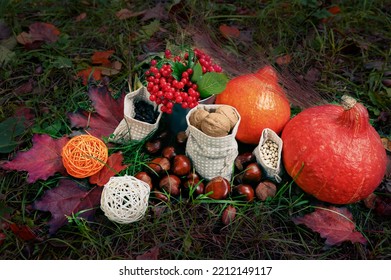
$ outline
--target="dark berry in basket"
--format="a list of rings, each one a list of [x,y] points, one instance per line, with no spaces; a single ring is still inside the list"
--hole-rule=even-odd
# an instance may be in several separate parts
[[[137,101],[134,103],[135,111],[135,116],[134,118],[138,120],[152,124],[156,122],[158,115],[158,111],[154,109],[153,105],[152,105],[148,103],[143,100],[139,100],[141,101]]]

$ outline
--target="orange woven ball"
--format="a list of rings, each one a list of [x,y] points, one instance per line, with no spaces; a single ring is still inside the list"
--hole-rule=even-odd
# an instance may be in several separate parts
[[[63,164],[67,171],[69,175],[78,178],[85,178],[97,173],[102,169],[107,161],[108,157],[108,149],[104,142],[97,138],[93,136],[89,135],[81,135],[73,138],[63,147],[61,155]]]

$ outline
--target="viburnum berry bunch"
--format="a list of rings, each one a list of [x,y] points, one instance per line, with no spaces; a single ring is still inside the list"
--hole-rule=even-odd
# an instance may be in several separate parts
[[[150,96],[150,100],[158,104],[161,111],[165,113],[171,114],[175,104],[180,104],[184,109],[197,107],[199,101],[221,92],[225,89],[228,79],[226,75],[222,73],[222,68],[213,62],[210,56],[198,49],[190,49],[181,55],[173,56],[171,50],[167,49],[162,57],[155,58],[150,61],[149,68],[145,73],[145,78]]]

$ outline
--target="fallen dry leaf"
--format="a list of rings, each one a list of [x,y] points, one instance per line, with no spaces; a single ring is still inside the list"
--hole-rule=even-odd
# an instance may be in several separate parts
[[[96,65],[111,66],[111,62],[109,59],[109,58],[114,52],[114,50],[109,50],[105,51],[98,51],[94,52],[91,58],[92,63]]]
[[[9,226],[13,233],[17,236],[23,240],[28,241],[33,240],[37,238],[36,234],[31,230],[31,228],[25,225],[10,224]]]
[[[358,243],[365,244],[366,240],[362,234],[355,230],[356,226],[353,221],[353,217],[347,208],[339,208],[332,206],[325,208],[318,208],[313,212],[301,217],[291,218],[295,224],[303,224],[305,225],[314,231],[319,233],[321,237],[326,238],[326,245],[332,246],[340,244],[345,241],[350,241],[353,243]]]
[[[66,136],[59,139],[54,139],[45,134],[35,134],[32,139],[33,145],[31,149],[27,151],[19,151],[14,159],[7,161],[0,165],[1,168],[7,170],[28,171],[27,183],[33,183],[40,179],[45,180],[56,173],[66,174],[66,172],[62,162],[61,153],[63,147],[69,140]]]
[[[224,37],[229,38],[239,38],[240,34],[240,30],[238,28],[226,25],[227,24],[223,24],[219,26],[219,30]]]
[[[143,254],[136,257],[137,260],[158,260],[159,251],[159,247],[157,246],[155,246],[148,251],[144,253]]]
[[[123,157],[122,153],[118,152],[111,155],[110,156],[107,161],[104,167],[97,173],[93,175],[88,179],[91,184],[95,184],[99,186],[103,186],[109,181],[111,177],[117,174],[121,171],[125,169],[127,166],[122,164],[124,158]]]
[[[287,54],[285,55],[283,55],[276,58],[276,63],[279,65],[287,65],[291,62],[292,58],[291,55]]]
[[[124,8],[117,12],[116,13],[116,17],[121,20],[125,20],[132,17],[136,17],[145,13],[145,11],[135,12],[133,12],[126,8]]]
[[[124,99],[125,93],[122,93],[118,99],[114,99],[106,86],[91,86],[88,91],[88,95],[96,112],[91,113],[86,111],[80,111],[76,113],[69,113],[68,115],[72,127],[77,128],[83,128],[92,135],[99,138],[110,136],[123,118],[124,114]]]
[[[102,76],[102,72],[101,67],[89,67],[89,68],[82,70],[77,73],[77,77],[80,77],[82,80],[83,85],[87,85],[89,81],[91,78],[96,81],[97,81],[101,80]]]
[[[85,19],[86,19],[87,15],[88,14],[84,12],[80,14],[75,18],[76,23],[77,22],[79,22]]]
[[[77,182],[71,179],[61,179],[57,187],[46,191],[40,200],[34,202],[33,207],[36,210],[51,212],[52,216],[48,223],[49,227],[49,234],[55,234],[59,228],[67,224],[68,222],[67,216],[75,215],[78,217],[83,218],[89,221],[93,219],[96,209],[100,202],[102,188],[98,187],[95,187],[89,190],[84,190],[80,188]]]

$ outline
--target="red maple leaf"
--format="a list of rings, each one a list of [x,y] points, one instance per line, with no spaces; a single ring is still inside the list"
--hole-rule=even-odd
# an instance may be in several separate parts
[[[88,179],[91,184],[95,184],[99,186],[103,186],[108,182],[110,178],[126,168],[128,166],[122,164],[123,158],[124,160],[122,153],[118,152],[113,154],[109,157],[107,162],[103,168],[97,173],[93,175]]]
[[[59,228],[67,224],[68,222],[67,216],[77,215],[77,217],[80,217],[90,221],[94,216],[96,209],[100,202],[102,188],[98,187],[95,187],[87,191],[80,188],[77,182],[70,179],[60,179],[58,186],[50,190],[46,191],[40,200],[34,202],[33,207],[36,210],[51,212],[52,217],[48,223],[49,227],[49,234],[55,234]]]
[[[1,168],[7,170],[28,171],[27,183],[33,183],[40,179],[44,180],[58,172],[62,174],[66,174],[66,172],[62,162],[61,153],[63,147],[69,140],[66,136],[56,140],[45,134],[41,135],[35,134],[32,139],[33,145],[31,149],[27,151],[19,151],[14,159],[7,161],[0,165]]]
[[[35,233],[31,230],[31,228],[26,225],[20,225],[20,226],[16,224],[10,224],[10,228],[16,236],[17,236],[23,240],[27,241],[36,239],[37,237]]]
[[[303,224],[305,225],[314,231],[319,233],[321,237],[326,238],[326,245],[332,246],[337,245],[345,241],[350,241],[354,243],[358,242],[364,244],[367,242],[363,235],[359,232],[355,230],[355,224],[352,219],[353,219],[352,215],[347,208],[339,208],[331,206],[327,208],[318,208],[313,212],[302,217],[297,217],[292,219],[295,224]]]
[[[82,80],[83,85],[87,85],[89,80],[92,78],[93,80],[97,81],[101,80],[102,74],[102,70],[99,68],[101,67],[89,67],[85,69],[80,71],[77,73],[77,77],[80,77]]]
[[[110,136],[123,118],[124,114],[123,110],[124,106],[124,93],[118,99],[114,99],[106,86],[91,86],[88,91],[88,95],[96,112],[91,113],[86,111],[80,111],[75,113],[71,113],[68,115],[72,127],[77,128],[83,128],[89,132],[92,135],[98,138]]]
[[[109,50],[105,51],[95,51],[91,58],[93,64],[100,64],[104,66],[111,66],[111,62],[109,59],[109,58],[114,52],[114,50]]]

